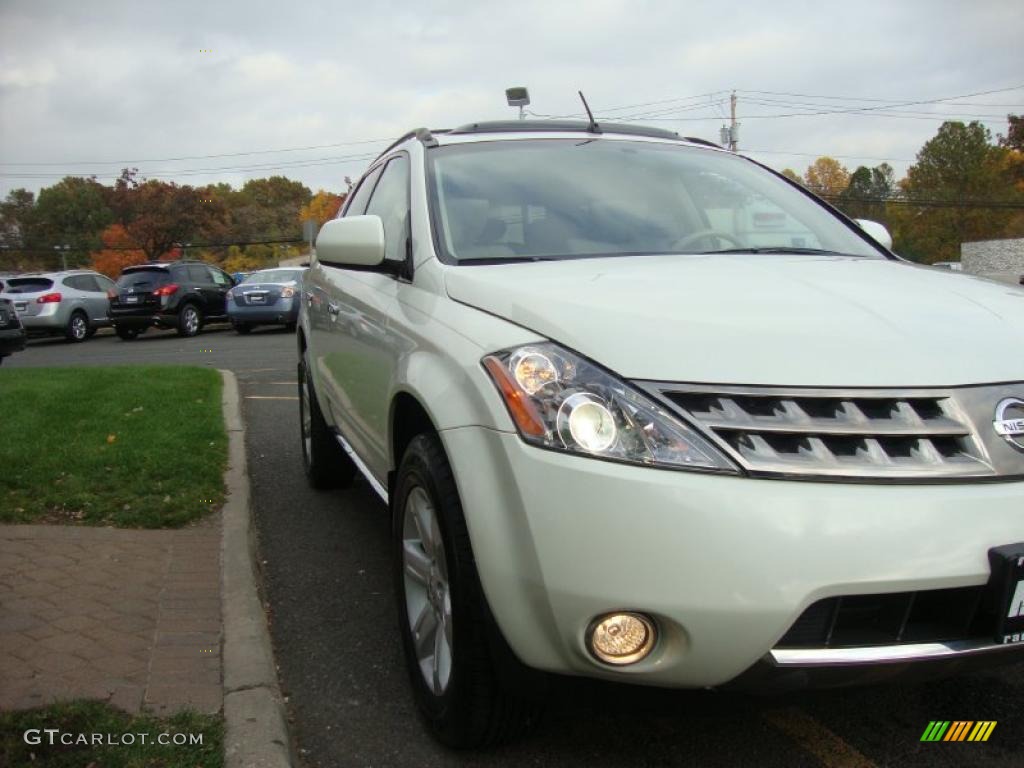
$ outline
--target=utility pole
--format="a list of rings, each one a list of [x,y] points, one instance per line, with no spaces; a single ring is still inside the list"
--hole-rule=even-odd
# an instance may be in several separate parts
[[[737,98],[735,90],[733,90],[730,99],[730,144],[729,148],[731,152],[736,152],[738,148],[738,134],[736,118],[736,112]]]
[[[737,98],[735,90],[731,92],[730,103],[730,121],[728,126],[723,125],[720,130],[720,136],[721,144],[730,151],[734,152],[738,151],[738,130],[739,124],[736,120],[736,112]]]

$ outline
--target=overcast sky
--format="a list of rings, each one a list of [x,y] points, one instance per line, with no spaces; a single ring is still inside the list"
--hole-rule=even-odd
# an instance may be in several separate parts
[[[849,168],[888,159],[900,174],[942,122],[936,115],[981,116],[994,133],[1005,132],[1005,113],[1024,113],[1024,4],[1021,0],[838,2],[705,3],[628,0],[405,1],[263,2],[226,0],[147,2],[0,0],[0,195],[19,185],[36,190],[68,173],[95,174],[108,183],[125,164],[139,167],[141,174],[193,184],[284,174],[316,188],[344,189],[343,177],[362,174],[370,154],[408,129],[422,125],[449,127],[472,121],[515,117],[503,98],[506,86],[528,86],[535,114],[562,115],[580,111],[576,90],[582,89],[598,116],[622,116],[717,141],[731,89],[738,89],[741,150],[774,166],[803,170],[819,153],[837,155]],[[1017,87],[939,104],[895,105]],[[866,107],[872,111],[792,117],[778,115]]]

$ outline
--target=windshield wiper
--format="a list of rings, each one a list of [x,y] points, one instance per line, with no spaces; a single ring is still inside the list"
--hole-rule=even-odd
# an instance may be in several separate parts
[[[699,252],[700,255],[723,254],[785,254],[808,255],[825,255],[864,258],[857,254],[852,254],[823,249],[800,247],[746,247],[742,248],[727,249]]]

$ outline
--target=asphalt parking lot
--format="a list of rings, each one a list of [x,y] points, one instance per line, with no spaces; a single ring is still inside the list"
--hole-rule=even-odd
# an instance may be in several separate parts
[[[260,557],[282,687],[288,699],[293,739],[307,766],[690,766],[1018,766],[1024,751],[1024,665],[927,683],[765,698],[698,692],[655,691],[561,679],[553,683],[546,719],[523,741],[491,753],[456,754],[434,745],[417,722],[403,668],[388,560],[388,526],[384,507],[362,481],[346,491],[318,493],[308,489],[302,476],[294,379],[296,358],[293,335],[282,330],[259,330],[243,338],[223,328],[186,340],[169,333],[153,333],[129,343],[104,334],[77,346],[58,341],[32,341],[26,351],[6,360],[3,368],[27,366],[186,363],[234,370],[241,386]],[[994,720],[998,723],[988,743],[921,743],[919,739],[930,720]]]

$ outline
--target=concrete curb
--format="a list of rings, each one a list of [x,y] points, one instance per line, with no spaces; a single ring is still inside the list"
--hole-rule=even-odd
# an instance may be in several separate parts
[[[255,536],[250,514],[250,494],[238,384],[233,372],[220,370],[223,382],[222,406],[229,440],[228,467],[225,477],[227,495],[222,514],[221,574],[223,627],[223,672],[225,735],[225,765],[229,768],[288,768],[292,766],[284,704],[278,684],[271,643],[262,604],[258,595],[255,571]]]

